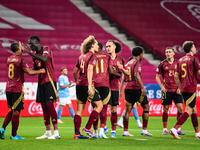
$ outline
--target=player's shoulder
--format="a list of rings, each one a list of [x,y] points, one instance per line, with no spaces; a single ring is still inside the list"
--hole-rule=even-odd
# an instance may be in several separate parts
[[[161,61],[158,65],[158,67],[165,64],[166,62],[167,64],[167,60],[165,59]]]

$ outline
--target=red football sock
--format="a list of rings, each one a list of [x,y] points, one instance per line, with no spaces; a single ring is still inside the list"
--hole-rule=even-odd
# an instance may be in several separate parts
[[[196,134],[197,133],[199,132],[198,126],[199,124],[198,123],[197,114],[192,114],[191,116],[191,120]]]
[[[100,119],[101,123],[100,124],[100,128],[104,128],[106,124],[107,116],[107,105],[103,105],[103,109],[101,111],[100,115]]]
[[[147,129],[148,121],[148,120],[143,119],[143,130],[146,130]]]
[[[124,130],[124,131],[128,131],[128,123],[130,122],[123,120]]]
[[[48,130],[50,129],[47,129],[47,125],[50,125],[50,113],[48,108],[47,105],[42,105],[43,113],[44,123],[46,127],[47,131]]]
[[[19,115],[14,115],[13,113],[12,118],[12,135],[15,136],[17,135],[17,132],[19,124]]]
[[[80,134],[80,129],[82,120],[81,116],[75,114],[74,119],[75,135],[76,133],[76,135]]]
[[[99,115],[99,113],[97,111],[93,110],[89,117],[88,121],[86,125],[86,129],[91,129],[92,124],[98,119]]]
[[[182,114],[183,113],[177,113],[177,121],[179,118]]]
[[[163,126],[165,128],[167,128],[167,126],[168,114],[163,112],[162,116]]]
[[[94,130],[98,130],[98,124],[99,118],[97,118],[95,122],[94,121],[93,126]]]
[[[57,121],[57,113],[54,107],[54,104],[52,102],[48,102],[47,104],[47,108],[48,107],[52,122],[52,123],[54,126],[54,130],[58,130]]]
[[[117,120],[117,112],[113,112],[115,113],[111,113],[111,122],[112,130],[116,130]]]
[[[12,119],[13,112],[12,111],[12,110],[8,112],[5,118],[2,126],[4,129],[5,131],[8,124],[9,124]]]
[[[176,130],[186,121],[189,116],[190,115],[186,112],[184,112],[179,118],[177,122],[174,127]]]

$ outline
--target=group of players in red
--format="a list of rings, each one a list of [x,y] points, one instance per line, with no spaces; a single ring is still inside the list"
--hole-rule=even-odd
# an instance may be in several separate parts
[[[122,136],[134,136],[128,132],[129,115],[134,104],[141,105],[143,109],[142,117],[143,121],[143,125],[141,135],[146,136],[153,136],[147,130],[148,119],[149,115],[149,108],[148,99],[146,95],[146,90],[141,79],[142,67],[141,61],[143,57],[144,48],[137,46],[130,51],[134,57],[126,65],[123,58],[118,55],[122,50],[121,44],[118,41],[110,40],[106,43],[107,54],[102,53],[102,44],[98,43],[94,36],[89,35],[81,45],[81,56],[79,57],[74,69],[73,74],[76,84],[77,109],[74,118],[74,126],[75,130],[74,139],[88,139],[89,137],[96,138],[108,138],[104,133],[104,127],[106,126],[107,114],[107,106],[109,103],[111,110],[111,137],[116,139],[117,112],[117,108],[119,96],[119,85],[122,72],[125,76],[124,78],[126,83],[125,90],[125,114],[123,118],[124,131]],[[4,140],[6,127],[12,120],[12,132],[11,139],[26,139],[17,135],[17,131],[19,123],[19,115],[24,103],[23,92],[24,72],[30,75],[34,75],[38,74],[38,87],[37,91],[36,102],[41,103],[46,130],[45,134],[35,139],[60,139],[57,123],[57,114],[53,105],[56,100],[57,95],[56,80],[52,53],[48,47],[44,46],[40,46],[40,40],[38,36],[31,36],[28,41],[32,52],[27,46],[23,45],[27,53],[33,57],[34,68],[30,70],[25,60],[21,57],[23,50],[20,42],[11,44],[11,49],[14,54],[8,58],[7,64],[8,68],[8,81],[6,87],[6,92],[8,108],[11,108],[4,120],[0,133],[0,138]],[[167,123],[169,104],[171,104],[173,99],[178,109],[177,118],[177,124],[168,132],[177,139],[181,139],[178,134],[185,135],[179,128],[187,119],[191,115],[193,126],[196,134],[196,138],[200,138],[200,133],[198,129],[198,124],[196,104],[197,73],[200,77],[200,67],[199,60],[194,56],[196,49],[192,41],[185,41],[182,48],[186,52],[186,56],[182,57],[178,61],[174,60],[174,51],[172,47],[166,48],[166,60],[162,61],[159,65],[156,72],[156,80],[160,86],[162,91],[163,119],[163,125],[164,127],[163,134],[167,135]],[[88,138],[80,133],[80,129],[82,120],[82,116],[87,100],[93,103],[94,108],[88,119],[86,126],[81,130],[89,136]],[[182,95],[186,104],[186,111],[182,113],[183,109],[182,102]],[[54,127],[54,134],[51,133],[50,118]],[[98,120],[100,114],[100,131],[98,135]],[[92,124],[94,127],[94,135],[91,130]],[[163,84],[160,79],[161,74],[163,79]]]

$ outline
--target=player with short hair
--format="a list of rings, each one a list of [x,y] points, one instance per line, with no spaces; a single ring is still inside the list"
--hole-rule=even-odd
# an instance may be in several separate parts
[[[82,118],[82,114],[84,110],[87,100],[92,102],[95,106],[89,117],[88,121],[86,125],[82,130],[82,131],[88,135],[93,138],[96,138],[93,134],[91,130],[92,125],[98,118],[103,106],[100,96],[98,92],[94,87],[93,82],[93,70],[96,64],[97,59],[94,53],[98,51],[99,45],[98,47],[98,43],[94,37],[95,36],[89,35],[91,36],[87,37],[81,45],[81,53],[82,53],[79,57],[75,67],[74,70],[73,74],[76,84],[76,94],[77,98],[76,100],[77,104],[77,108],[74,119],[74,126],[75,130],[74,139],[84,139],[89,138],[80,134],[80,130]],[[78,73],[79,71],[79,75],[78,77]]]
[[[0,130],[0,137],[1,139],[5,139],[5,131],[8,124],[12,121],[12,134],[10,138],[15,140],[26,139],[16,134],[18,129],[19,123],[19,117],[20,113],[24,108],[24,94],[23,90],[24,76],[24,72],[29,75],[36,75],[41,73],[45,73],[45,69],[35,70],[31,70],[28,66],[27,62],[26,61],[22,56],[23,50],[21,44],[21,42],[17,43],[12,43],[10,47],[13,53],[13,55],[9,56],[7,60],[8,74],[8,78],[6,86],[6,93],[8,109],[9,108],[11,109],[7,114],[5,118],[1,129]],[[22,45],[26,48],[27,48],[24,44]]]
[[[34,35],[30,37],[29,36],[28,43],[30,47],[33,52],[30,52],[29,49],[26,49],[27,53],[33,57],[34,69],[37,70],[41,68],[44,68],[46,72],[43,74],[38,75],[38,87],[37,91],[36,102],[41,104],[43,112],[44,122],[46,128],[46,132],[45,134],[41,136],[36,138],[37,139],[60,139],[60,136],[58,130],[57,119],[57,115],[56,111],[54,107],[54,102],[56,102],[57,97],[56,78],[54,68],[53,56],[52,52],[48,46],[41,46],[39,37],[35,35]],[[54,132],[52,136],[50,122],[50,118],[51,118],[53,126],[54,126]]]
[[[143,108],[143,112],[142,116],[143,120],[143,125],[141,135],[146,136],[152,136],[152,134],[148,133],[147,128],[149,113],[149,108],[148,99],[146,95],[146,88],[145,88],[141,79],[142,67],[141,61],[143,57],[143,48],[139,46],[137,46],[132,49],[132,54],[134,57],[133,59],[126,64],[126,69],[123,68],[123,65],[118,65],[118,66],[123,72],[126,76],[125,77],[126,86],[125,87],[125,106],[126,104],[125,114],[123,118],[124,131],[122,135],[123,136],[133,136],[128,131],[129,115],[131,111],[133,106],[136,102],[142,106]]]
[[[139,119],[139,116],[137,110],[137,106],[136,102],[133,106],[132,111],[134,117],[138,125],[138,128],[142,128],[142,124]],[[117,121],[117,126],[121,128],[125,127],[123,125],[123,117],[125,113],[125,108],[124,110],[118,122]],[[122,90],[125,83],[126,85],[124,73],[123,76],[120,86],[120,90],[119,91],[120,99],[122,96]],[[133,59],[135,57],[129,57],[129,61]]]
[[[177,61],[178,60],[174,59],[175,52],[174,54],[174,49],[171,47],[167,47],[165,52],[166,58],[166,59],[161,62],[158,66],[156,72],[156,80],[160,87],[162,92],[162,98],[163,112],[162,116],[163,126],[163,131],[162,135],[167,135],[168,131],[167,130],[167,124],[169,107],[172,103],[172,98],[177,108],[177,120],[182,115],[183,109],[183,103],[182,96],[176,93],[180,90],[177,85],[174,79],[174,75],[177,65]],[[186,135],[179,128],[177,133],[180,135]],[[161,83],[160,76],[162,76],[163,82],[164,83]]]
[[[103,47],[101,43],[98,42],[99,47],[98,52],[95,53],[97,60],[95,69],[94,74],[94,85],[95,87],[98,91],[102,100],[103,106],[103,108],[100,113],[100,127],[99,138],[108,138],[104,133],[104,127],[106,126],[107,114],[107,104],[110,99],[111,93],[109,86],[109,73],[120,77],[121,75],[115,71],[114,70],[110,64],[109,66],[110,56],[101,52]],[[97,138],[98,136],[98,119],[94,122],[93,127],[94,125],[94,134]]]
[[[111,97],[108,103],[110,105],[111,113],[111,137],[113,138],[117,138],[116,133],[117,117],[117,105],[119,105],[119,80],[120,78],[116,76],[112,75],[110,75],[110,80]],[[113,68],[116,71],[121,74],[122,73],[121,69],[118,68],[118,64],[120,64],[124,65],[125,62],[123,58],[122,57],[117,55],[118,54],[122,51],[122,47],[120,42],[112,40],[110,40],[106,43],[106,47],[107,51],[111,58],[110,60],[110,64]]]
[[[196,106],[196,100],[197,80],[197,72],[200,77],[200,66],[198,58],[194,56],[196,53],[196,49],[194,44],[193,41],[185,41],[182,47],[186,54],[186,55],[179,59],[178,63],[177,64],[177,69],[175,73],[175,80],[180,90],[178,94],[182,95],[184,99],[186,106],[185,112],[180,116],[175,126],[168,132],[177,139],[182,139],[178,136],[177,132],[177,129],[185,122],[191,114],[191,118],[194,129],[196,134],[195,138],[200,138],[200,133],[198,127],[197,109]]]
[[[72,106],[70,97],[69,96],[69,87],[73,87],[72,86],[73,81],[68,82],[70,81],[69,80],[67,76],[68,72],[66,67],[62,67],[61,70],[62,76],[61,74],[58,80],[58,86],[59,90],[58,88],[59,105],[58,113],[57,120],[58,118],[58,123],[63,123],[60,119],[62,112],[63,107],[67,104],[67,105],[69,109],[70,115],[71,113],[72,118],[74,118],[74,111]]]

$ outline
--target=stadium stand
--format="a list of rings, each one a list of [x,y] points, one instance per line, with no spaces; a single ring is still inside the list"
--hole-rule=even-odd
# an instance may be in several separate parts
[[[23,0],[19,1],[12,0],[8,1],[0,1],[0,47],[1,53],[0,58],[1,70],[0,74],[1,74],[0,82],[6,82],[7,78],[7,74],[6,61],[8,56],[12,54],[9,47],[12,42],[16,41],[20,41],[26,44],[28,39],[31,35],[38,35],[41,40],[41,45],[46,45],[50,47],[53,53],[56,75],[57,79],[60,74],[60,68],[64,66],[68,67],[68,76],[70,80],[73,80],[73,69],[80,53],[80,45],[86,37],[90,35],[94,35],[98,41],[105,45],[108,39],[112,39],[117,40],[115,37],[108,33],[104,30],[92,20],[73,5],[70,1],[66,0],[59,0],[55,1],[51,0],[28,0],[30,1]],[[150,64],[147,60],[143,59],[143,72],[142,76],[144,83],[156,83],[155,78],[155,73],[156,67]],[[130,49],[126,45],[122,44],[123,50],[120,55],[124,57],[127,62],[131,54]],[[23,55],[27,61],[30,67],[32,67],[32,58],[25,53]],[[26,76],[26,82],[37,82],[37,77],[32,77]],[[106,52],[105,47],[104,48],[104,52]]]
[[[175,48],[176,54],[175,58],[183,57],[184,53],[181,48],[184,41],[189,40],[194,42],[198,51],[196,56],[200,58],[200,28],[199,23],[200,19],[200,11],[199,13],[200,6],[200,2],[197,0],[189,1],[177,1],[155,0],[151,1],[145,0],[136,1],[130,0],[93,0],[87,0],[90,2],[105,15],[112,21],[118,24],[118,27],[126,30],[126,34],[133,36],[135,40],[141,43],[146,47],[152,51],[156,55],[161,55],[162,59],[166,58],[165,57],[165,48],[170,46]]]

